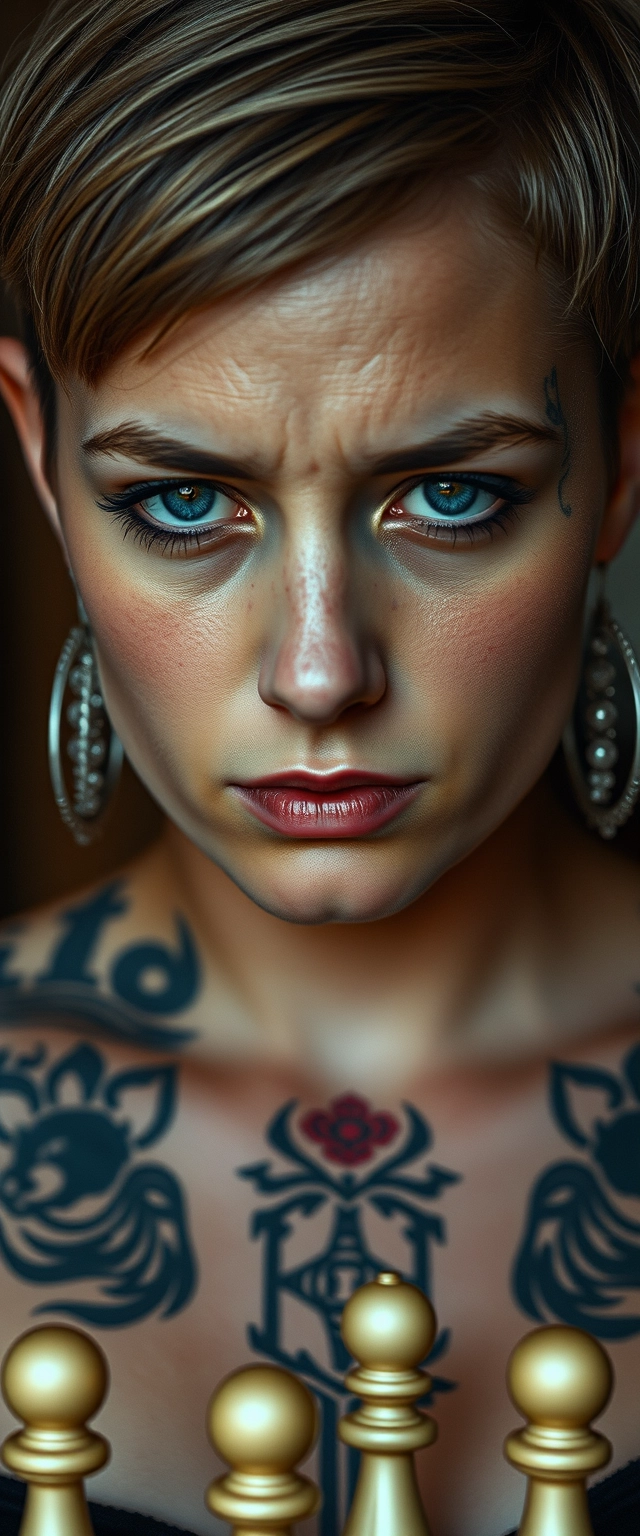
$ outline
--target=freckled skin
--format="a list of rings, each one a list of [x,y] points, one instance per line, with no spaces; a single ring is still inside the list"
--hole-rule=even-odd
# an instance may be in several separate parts
[[[434,218],[398,226],[323,268],[305,272],[190,319],[158,353],[145,360],[138,348],[116,362],[94,391],[73,382],[69,399],[61,395],[59,497],[65,542],[96,636],[109,709],[135,766],[181,829],[263,907],[293,921],[363,921],[401,909],[492,831],[535,783],[555,747],[575,688],[584,593],[606,492],[594,380],[586,341],[560,341],[544,281],[529,254],[491,236],[470,208],[452,202]],[[515,528],[485,543],[446,548],[375,526],[375,511],[395,480],[367,473],[368,457],[409,445],[478,406],[544,418],[544,384],[553,358],[575,437],[571,496],[581,511],[569,526],[558,514],[557,487],[563,444],[504,448],[474,457],[473,468],[523,477],[536,491]],[[263,460],[260,476],[239,486],[258,513],[256,530],[241,529],[225,549],[193,561],[146,552],[97,507],[76,446],[89,432],[141,414],[231,456]],[[284,843],[255,823],[226,787],[227,783],[300,765],[327,768],[345,764],[428,781],[417,800],[383,836],[327,845]],[[96,490],[127,482],[127,464],[104,458],[91,466]]]

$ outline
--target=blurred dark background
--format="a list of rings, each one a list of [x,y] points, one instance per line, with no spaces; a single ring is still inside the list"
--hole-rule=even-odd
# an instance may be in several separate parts
[[[19,911],[95,880],[144,847],[160,830],[160,814],[127,764],[101,840],[88,849],[78,848],[59,818],[51,795],[46,752],[48,701],[56,660],[75,615],[74,597],[57,544],[34,495],[7,415],[0,404],[0,515],[2,527],[0,573],[0,719],[2,723],[2,749],[0,753],[0,917]],[[608,585],[614,611],[640,654],[640,522],[622,557],[615,563]],[[47,0],[0,0],[0,56],[3,62],[29,35],[47,7]],[[617,842],[632,856],[640,856],[640,809]],[[0,329],[16,333],[16,322],[9,304],[0,294]],[[560,795],[570,801],[562,766],[558,760],[551,769]]]
[[[46,750],[48,701],[55,664],[65,638],[75,618],[74,599],[61,554],[33,492],[7,414],[0,405],[0,717],[3,741],[0,753],[0,916],[18,911],[94,880],[137,852],[158,832],[160,819],[158,811],[127,764],[102,837],[89,848],[78,848],[59,818],[50,789]],[[36,0],[0,0],[0,55],[4,62],[10,50],[28,36],[47,5]],[[1,304],[0,325],[3,332],[15,331],[15,319],[5,298]]]

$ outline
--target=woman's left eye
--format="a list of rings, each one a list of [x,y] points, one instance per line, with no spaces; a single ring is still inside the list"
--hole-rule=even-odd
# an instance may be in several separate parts
[[[504,501],[498,490],[494,487],[447,477],[424,480],[396,500],[391,510],[392,514],[402,512],[410,517],[431,522],[458,522],[471,523],[481,519],[492,509],[497,509]]]
[[[166,527],[176,528],[205,523],[212,524],[228,521],[236,515],[240,508],[238,501],[214,486],[187,484],[176,484],[159,489],[153,494],[140,499],[137,504],[139,508],[156,522]]]

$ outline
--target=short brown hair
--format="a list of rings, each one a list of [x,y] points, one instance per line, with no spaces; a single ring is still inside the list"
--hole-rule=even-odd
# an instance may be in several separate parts
[[[498,168],[501,192],[520,225],[562,274],[572,310],[588,321],[620,376],[639,344],[640,144],[640,0],[324,0],[83,0],[51,9],[7,84],[0,122],[0,259],[4,274],[31,322],[48,369],[58,378],[70,369],[91,382],[133,338],[327,249],[371,228],[430,176],[484,164]]]

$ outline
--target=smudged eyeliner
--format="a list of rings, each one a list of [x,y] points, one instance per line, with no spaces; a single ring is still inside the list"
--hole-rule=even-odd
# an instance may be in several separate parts
[[[389,518],[387,529],[410,531],[454,547],[462,534],[468,542],[487,537],[492,539],[497,529],[505,530],[518,516],[518,508],[531,500],[536,492],[509,478],[476,472],[440,472],[415,477],[393,491],[382,506],[381,519]],[[124,538],[132,537],[135,543],[148,550],[155,549],[164,554],[186,554],[216,543],[239,529],[247,530],[247,523],[241,518],[181,527],[156,525],[138,510],[140,503],[186,482],[183,476],[178,478],[142,482],[113,493],[107,493],[95,504],[120,522]],[[492,492],[502,501],[493,513],[470,520],[422,517],[403,512],[400,502],[412,491],[427,483],[436,484],[447,480]],[[188,485],[215,490],[235,501],[251,517],[251,509],[233,488],[212,482],[193,479]]]

